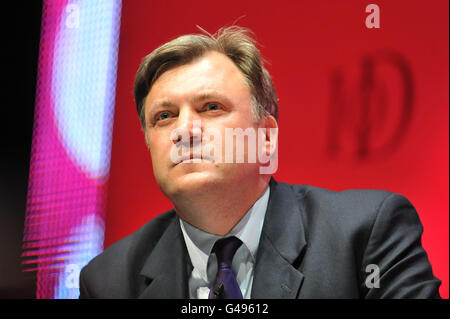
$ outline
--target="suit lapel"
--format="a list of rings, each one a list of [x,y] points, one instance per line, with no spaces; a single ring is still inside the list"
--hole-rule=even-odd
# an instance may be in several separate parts
[[[302,218],[303,207],[299,203],[298,199],[289,185],[277,183],[273,178],[270,182],[271,193],[260,240],[256,261],[252,292],[251,296],[256,299],[295,298],[299,295],[304,276],[297,268],[305,252],[306,246],[306,242]]]
[[[150,255],[145,262],[140,274],[146,277],[149,284],[138,297],[141,299],[184,299],[189,298],[188,289],[188,274],[190,262],[180,228],[178,215],[173,220],[164,233]]]

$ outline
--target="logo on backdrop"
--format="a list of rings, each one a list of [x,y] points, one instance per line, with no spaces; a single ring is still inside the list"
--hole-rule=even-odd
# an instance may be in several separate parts
[[[401,145],[407,135],[413,113],[414,99],[414,84],[411,68],[404,56],[395,52],[389,52],[383,51],[363,57],[362,62],[357,70],[350,70],[346,73],[341,69],[334,70],[331,77],[331,98],[329,106],[329,113],[326,150],[330,157],[347,156],[363,161],[384,158],[395,152]]]

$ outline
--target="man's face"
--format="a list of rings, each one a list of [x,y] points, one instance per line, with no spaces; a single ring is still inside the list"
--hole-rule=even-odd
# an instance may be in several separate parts
[[[255,163],[226,163],[205,158],[198,164],[188,160],[175,164],[170,155],[172,147],[176,144],[171,135],[174,130],[187,130],[192,137],[194,120],[200,121],[202,132],[211,128],[218,130],[224,138],[226,128],[252,128],[256,130],[261,125],[254,122],[251,104],[251,92],[245,81],[244,76],[231,60],[223,54],[215,52],[208,53],[188,64],[173,68],[163,73],[154,83],[145,101],[145,108],[146,132],[153,165],[153,169],[156,180],[163,192],[170,198],[182,194],[189,194],[212,191],[215,187],[232,186],[238,186],[257,178],[259,165]],[[247,160],[247,138],[245,144],[245,157]],[[201,141],[205,146],[208,141]]]

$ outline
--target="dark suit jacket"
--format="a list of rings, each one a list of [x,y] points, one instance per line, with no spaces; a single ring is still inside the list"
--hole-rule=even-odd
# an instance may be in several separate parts
[[[270,196],[255,265],[251,298],[439,298],[438,290],[440,282],[433,274],[427,255],[421,245],[421,236],[423,229],[415,209],[405,197],[384,191],[370,190],[352,190],[336,192],[310,186],[279,183],[272,179]],[[83,268],[80,277],[80,298],[189,298],[188,282],[192,267],[179,224],[179,218],[173,210],[153,219],[137,231],[112,245]],[[375,275],[374,269],[366,273],[366,267],[374,263],[379,269],[379,289],[374,287],[374,280],[366,277]]]

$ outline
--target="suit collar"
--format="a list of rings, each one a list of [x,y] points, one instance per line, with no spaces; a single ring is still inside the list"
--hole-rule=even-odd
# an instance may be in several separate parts
[[[263,298],[296,298],[300,291],[304,276],[297,268],[305,252],[306,244],[305,234],[302,219],[303,207],[299,204],[299,200],[289,185],[277,182],[272,178],[270,182],[271,192],[267,211],[264,223],[259,246],[255,268],[252,292],[252,298],[262,299]]]
[[[150,283],[143,291],[138,298],[153,299],[185,299],[189,298],[188,287],[188,280],[189,274],[192,268],[181,232],[179,224],[179,217],[175,216],[158,242],[152,252],[147,258],[139,275],[145,276]]]
[[[180,219],[180,225],[189,256],[194,268],[205,282],[208,282],[208,261],[213,247],[216,241],[221,238],[231,236],[235,236],[241,240],[246,248],[249,252],[253,261],[255,261],[265,215],[267,210],[270,191],[270,187],[267,187],[264,193],[253,205],[234,227],[233,227],[229,233],[224,236],[220,236],[211,234],[199,229]],[[214,280],[210,273],[209,280]]]

